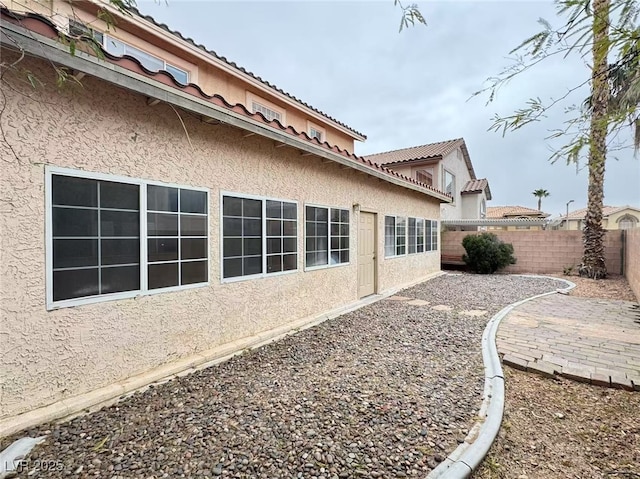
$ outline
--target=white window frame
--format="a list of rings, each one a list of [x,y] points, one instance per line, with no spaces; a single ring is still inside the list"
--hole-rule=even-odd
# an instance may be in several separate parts
[[[283,126],[287,126],[286,117],[286,110],[263,98],[248,91],[246,93],[246,107],[250,112],[255,113],[253,107],[253,103],[258,104],[274,112],[279,113],[281,118],[278,120]]]
[[[384,233],[385,241],[384,247],[385,255],[385,259],[389,259],[403,257],[408,255],[408,217],[400,215],[385,215]],[[395,218],[394,225],[394,255],[386,255],[386,217],[391,217]],[[397,242],[398,236],[398,219],[403,219],[405,222],[405,252],[401,254],[397,254],[398,248]]]
[[[303,245],[303,257],[304,271],[312,271],[331,268],[347,266],[351,264],[352,256],[352,236],[351,232],[352,224],[352,212],[348,207],[334,206],[330,206],[311,203],[305,203],[303,207],[304,212]],[[328,231],[327,240],[328,238],[327,251],[327,265],[306,266],[306,244],[307,232],[306,221],[307,223],[306,210],[307,207],[327,209],[328,218],[327,223]],[[331,209],[336,210],[346,210],[349,214],[349,261],[344,263],[339,263],[331,264],[331,253],[337,250],[331,249],[331,241],[332,237],[331,232]]]
[[[425,253],[434,253],[439,251],[440,244],[439,229],[439,223],[437,220],[425,219]],[[427,223],[430,223],[429,230],[429,234],[427,234]],[[433,247],[434,237],[436,241],[436,248]]]
[[[407,255],[411,255],[420,254],[427,252],[426,247],[427,243],[426,234],[426,227],[425,222],[430,221],[423,218],[413,217],[407,217],[406,230],[406,247]],[[414,253],[409,252],[409,222],[411,219],[415,220],[415,241],[413,245],[415,249]],[[419,229],[418,226],[422,224],[423,251],[418,251],[418,239],[420,238],[418,234]]]
[[[456,196],[457,192],[456,187],[456,175],[452,172],[449,170],[445,168],[443,168],[442,185],[442,191],[446,193],[447,186],[446,182],[447,174],[452,176],[452,191],[451,195],[453,199],[453,203],[455,203]]]
[[[162,70],[167,72],[167,67],[170,67],[183,73],[186,75],[186,84],[189,84],[191,77],[190,72],[167,61],[138,47],[111,35],[103,32],[103,40],[102,47],[108,52],[107,42],[111,40],[118,42],[124,45],[124,54],[136,58],[144,65],[141,59],[134,54],[130,53],[127,53],[127,48],[139,51],[144,54],[149,56],[161,62],[163,66]],[[176,80],[182,83],[177,77]]]
[[[314,131],[320,134],[320,138],[317,139],[321,142],[321,143],[326,141],[326,129],[310,121],[307,121],[307,132],[309,136],[313,139],[313,138],[317,138],[313,133]]]
[[[300,219],[299,202],[295,200],[248,194],[226,191],[221,190],[219,196],[219,243],[220,277],[221,283],[230,283],[265,278],[269,278],[284,275],[298,273],[300,270],[300,244],[299,227]],[[224,249],[223,245],[224,239],[223,216],[223,200],[224,196],[261,201],[262,215],[262,234],[261,238],[262,246],[262,273],[257,274],[224,278]],[[267,271],[267,262],[266,201],[276,201],[296,204],[297,218],[296,233],[297,243],[296,252],[297,258],[296,265],[296,269],[269,273]]]
[[[59,167],[45,166],[45,231],[46,309],[50,310],[108,301],[126,299],[140,296],[205,287],[210,285],[211,277],[211,240],[210,235],[211,217],[210,194],[209,188],[197,187],[141,179]],[[52,179],[54,175],[130,184],[139,186],[139,199],[140,271],[140,290],[103,294],[101,295],[53,301],[53,212]],[[148,290],[148,286],[147,223],[147,189],[148,185],[207,192],[207,278],[206,282],[160,288]]]

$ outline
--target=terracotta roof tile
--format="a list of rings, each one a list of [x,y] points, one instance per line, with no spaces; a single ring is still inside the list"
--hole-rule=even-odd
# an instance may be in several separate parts
[[[445,156],[463,143],[463,138],[455,139],[406,148],[384,152],[368,155],[367,158],[373,159],[377,162],[384,165],[401,163],[408,161],[441,157]]]
[[[242,104],[232,104],[219,94],[207,95],[200,86],[192,83],[184,85],[179,82],[169,73],[163,70],[156,72],[146,69],[137,59],[127,55],[120,57],[111,54],[102,49],[105,60],[122,68],[142,74],[163,84],[183,91],[187,93],[206,100],[217,106],[230,110],[297,138],[309,142],[340,155],[356,163],[361,164],[381,172],[386,175],[395,177],[437,194],[451,198],[449,195],[433,187],[398,173],[365,157],[361,157],[326,142],[321,142],[315,137],[311,137],[305,132],[299,132],[291,126],[285,126],[277,120],[268,120],[260,112],[252,113]],[[17,13],[0,6],[0,19],[12,23],[52,39],[58,39],[65,34],[59,30],[57,26],[47,18],[41,15],[32,13]]]
[[[337,120],[326,113],[304,102],[293,95],[281,89],[248,70],[240,66],[201,44],[199,44],[189,37],[184,36],[181,32],[171,29],[165,24],[158,22],[152,17],[148,15],[144,15],[133,6],[128,9],[133,14],[149,22],[170,34],[175,36],[210,55],[267,86],[277,92],[293,100],[299,104],[321,115],[331,121],[345,128],[354,134],[365,139],[368,137],[345,124]]]
[[[602,213],[605,218],[611,215],[619,212],[626,209],[631,209],[635,210],[640,211],[639,208],[627,205],[623,206],[608,206],[604,205]],[[586,215],[587,208],[582,208],[569,213],[568,219],[573,220],[584,219]],[[560,219],[567,219],[566,215],[561,215]]]
[[[491,219],[523,216],[528,217],[547,217],[551,215],[538,210],[519,206],[494,206],[487,208],[487,218]]]
[[[470,193],[478,193],[484,191],[488,186],[488,180],[483,178],[483,179],[468,180],[461,190],[461,194]]]

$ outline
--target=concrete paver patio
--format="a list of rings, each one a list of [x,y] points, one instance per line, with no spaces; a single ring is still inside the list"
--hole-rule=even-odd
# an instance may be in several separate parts
[[[555,294],[532,300],[515,308],[503,319],[497,334],[497,345],[504,364],[550,376],[557,374],[568,378],[601,386],[620,387],[631,390],[640,390],[640,307],[634,302],[580,298],[561,294]]]

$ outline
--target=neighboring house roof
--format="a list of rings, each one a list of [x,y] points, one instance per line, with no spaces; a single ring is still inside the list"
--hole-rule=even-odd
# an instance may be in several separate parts
[[[474,194],[481,193],[486,191],[487,200],[492,200],[491,193],[489,187],[488,181],[486,178],[480,179],[470,180],[465,184],[461,190],[461,194]]]
[[[1,29],[12,31],[11,23],[27,31],[21,37],[25,45],[25,52],[37,57],[60,63],[67,67],[76,68],[80,64],[96,77],[136,92],[145,94],[150,90],[139,79],[131,75],[131,73],[154,80],[163,93],[155,98],[171,103],[164,87],[168,87],[170,91],[181,92],[183,96],[197,102],[197,108],[193,105],[193,111],[202,114],[202,110],[207,110],[207,115],[220,116],[219,111],[226,111],[223,121],[235,126],[250,130],[249,135],[256,134],[269,137],[273,136],[263,132],[263,128],[255,128],[256,124],[279,133],[278,137],[290,144],[293,137],[296,141],[293,146],[304,150],[303,155],[315,154],[332,160],[392,183],[397,184],[447,202],[451,202],[451,196],[430,186],[405,176],[365,158],[358,156],[329,143],[320,141],[315,137],[309,137],[306,132],[299,132],[292,127],[283,125],[277,120],[267,120],[260,112],[252,113],[243,104],[232,104],[219,94],[208,95],[196,84],[182,85],[169,73],[163,70],[158,72],[149,71],[135,58],[125,55],[121,57],[112,55],[102,49],[104,59],[96,60],[95,56],[76,51],[74,56],[58,44],[60,37],[66,35],[51,21],[42,15],[31,13],[17,13],[0,6]],[[114,71],[120,75],[126,75],[131,81],[123,85],[111,79]],[[176,105],[187,110],[192,106],[191,100],[182,100]],[[41,35],[57,46],[51,46],[37,39],[34,34]],[[15,43],[9,43],[3,34],[1,44],[10,44],[13,48]],[[123,70],[115,70],[113,66],[108,67],[106,63],[119,67]],[[242,122],[235,121],[238,117],[243,118]],[[33,41],[35,46],[27,47]]]
[[[540,217],[545,218],[551,215],[538,210],[519,206],[494,206],[487,208],[487,218],[498,218],[521,217]]]
[[[345,124],[337,120],[326,113],[304,102],[293,95],[281,89],[248,70],[240,66],[201,44],[199,44],[189,37],[184,36],[181,32],[171,29],[165,24],[157,22],[154,18],[148,15],[144,15],[133,6],[128,9],[132,14],[149,22],[168,33],[184,41],[232,67],[242,73],[260,82],[274,91],[287,97],[293,100],[302,106],[311,110],[321,115],[327,119],[347,129],[360,139],[365,140],[366,136]]]
[[[640,213],[640,208],[624,205],[626,206],[603,206],[603,210],[602,213],[604,218],[628,209],[633,210]],[[580,220],[585,218],[587,210],[587,208],[582,208],[569,213],[568,218],[570,220]],[[560,219],[567,219],[567,215],[562,215]]]
[[[466,145],[463,138],[457,139],[449,140],[417,146],[395,150],[367,155],[366,158],[386,166],[390,166],[403,163],[432,159],[441,159],[459,147],[461,148],[471,179],[477,179],[474,171]]]

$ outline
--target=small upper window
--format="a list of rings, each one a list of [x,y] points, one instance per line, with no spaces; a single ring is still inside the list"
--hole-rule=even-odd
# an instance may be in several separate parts
[[[314,128],[315,127],[310,127],[309,132],[309,136],[313,138],[317,138],[318,140],[322,142],[323,140],[323,132]]]
[[[260,103],[253,101],[252,104],[252,113],[260,113],[269,121],[276,120],[281,121],[282,117],[281,113],[274,110]]]
[[[308,120],[307,121],[307,131],[308,135],[311,139],[316,138],[320,142],[326,141],[326,133],[325,129],[318,125]]]
[[[143,51],[109,35],[104,35],[103,45],[106,51],[113,55],[120,56],[127,55],[137,59],[147,70],[155,72],[163,70],[169,72],[179,83],[186,84],[190,81],[188,72],[175,66],[169,64],[160,58]]]
[[[422,170],[417,170],[415,173],[415,179],[420,182],[429,186],[433,186],[433,171],[430,169],[420,169]]]
[[[79,38],[84,37],[90,39],[92,38],[101,45],[103,44],[103,34],[89,27],[83,23],[73,19],[69,19],[68,32],[70,36]]]

